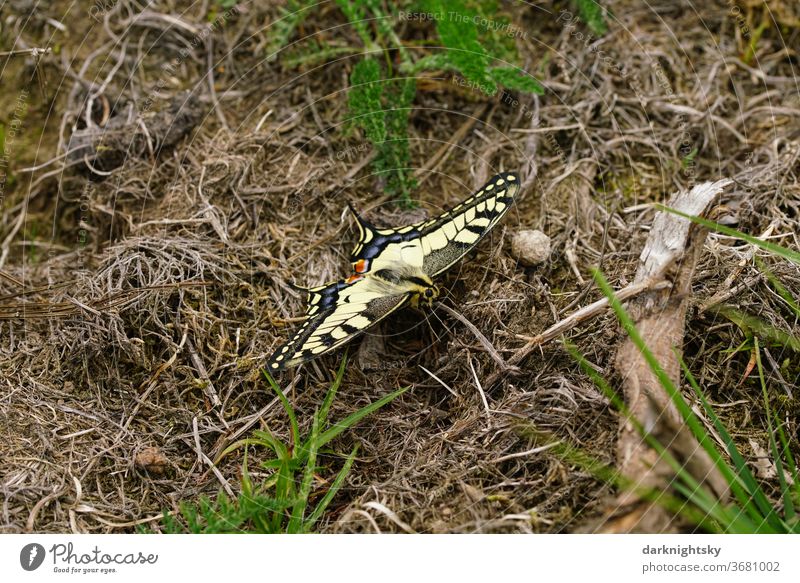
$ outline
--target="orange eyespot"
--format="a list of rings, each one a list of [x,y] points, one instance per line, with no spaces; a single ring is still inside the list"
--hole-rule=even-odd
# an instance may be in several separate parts
[[[365,276],[357,274],[349,277],[346,281],[347,284],[350,284],[363,278]]]
[[[366,261],[363,259],[359,259],[355,264],[354,268],[357,274],[358,273],[363,273],[366,271],[367,265]]]

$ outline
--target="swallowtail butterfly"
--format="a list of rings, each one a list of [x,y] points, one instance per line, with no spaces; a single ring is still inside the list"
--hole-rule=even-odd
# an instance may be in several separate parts
[[[364,219],[351,206],[359,231],[359,239],[352,253],[353,274],[346,279],[307,289],[307,309],[305,321],[291,339],[277,349],[268,361],[267,370],[275,372],[304,363],[341,346],[407,303],[431,305],[440,292],[432,279],[449,268],[463,257],[495,226],[511,205],[519,189],[519,177],[513,173],[501,173],[492,178],[470,198],[435,218],[398,228],[378,228]]]

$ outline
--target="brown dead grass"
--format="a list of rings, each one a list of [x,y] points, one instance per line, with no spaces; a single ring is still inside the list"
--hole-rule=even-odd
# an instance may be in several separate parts
[[[27,134],[14,164],[18,179],[2,207],[0,283],[0,528],[6,532],[128,532],[182,501],[223,488],[237,491],[242,459],[232,454],[221,460],[215,476],[198,450],[213,460],[234,439],[263,424],[285,437],[288,426],[258,369],[302,312],[303,297],[288,284],[316,284],[343,276],[354,234],[344,210],[348,199],[387,225],[411,220],[383,198],[360,136],[344,130],[346,77],[357,56],[300,73],[261,59],[277,9],[251,6],[212,35],[214,42],[184,59],[142,122],[146,125],[188,88],[205,112],[191,134],[174,147],[145,149],[92,177],[83,163],[58,160],[31,174],[19,171],[63,154],[90,87],[102,85],[114,117],[151,92],[164,64],[192,39],[191,32],[154,17],[129,27],[129,3],[121,0],[81,46],[74,36],[62,40],[64,58],[45,59],[37,65],[44,87],[32,92]],[[485,101],[480,119],[450,150],[437,172],[425,173],[417,196],[428,214],[454,203],[494,171],[520,169],[528,185],[514,211],[479,250],[444,279],[447,302],[479,328],[506,359],[530,337],[599,296],[588,269],[598,265],[618,288],[630,281],[657,202],[695,181],[731,176],[740,182],[728,205],[744,231],[760,235],[772,224],[776,242],[798,249],[800,109],[795,73],[797,30],[765,29],[752,64],[745,63],[742,33],[723,3],[705,3],[697,14],[669,5],[655,13],[639,3],[609,2],[617,20],[592,51],[561,21],[552,7],[509,9],[527,35],[517,40],[527,68],[543,78],[549,94],[514,107],[443,81],[420,86],[411,118],[412,160],[422,167]],[[401,385],[413,389],[332,444],[340,454],[361,443],[359,458],[321,527],[325,532],[561,532],[575,530],[599,512],[608,487],[530,439],[533,429],[575,444],[602,461],[613,461],[617,415],[557,342],[524,361],[522,371],[487,390],[488,416],[474,379],[485,379],[498,368],[467,328],[439,309],[414,328],[415,314],[400,314],[378,329],[385,338],[378,368],[363,368],[354,355],[330,417],[336,420]],[[714,308],[731,305],[797,336],[800,326],[751,260],[749,247],[712,235],[696,275],[686,350],[690,365],[747,453],[750,439],[767,446],[758,385],[745,375],[750,353],[736,350],[746,335]],[[282,378],[306,428],[342,355],[335,353]],[[770,390],[791,435],[797,436],[797,354],[770,345]],[[601,371],[610,372],[619,331],[610,314],[570,331],[569,337]],[[551,260],[538,268],[524,269],[507,255],[506,234],[518,228],[539,228],[554,240]],[[18,36],[34,47],[49,35],[44,16],[72,21],[55,3],[27,21],[15,16]],[[797,298],[799,269],[758,253]],[[4,88],[18,83],[35,63],[10,61],[2,72]],[[306,35],[342,21],[338,11],[326,10],[303,25]],[[688,172],[683,166],[681,115],[689,130],[690,148],[699,150]],[[319,33],[324,41],[355,45],[358,39],[345,30]],[[191,27],[200,26],[206,15],[164,6]],[[209,49],[215,63],[212,95],[205,72]],[[342,462],[332,455],[322,459],[332,472]],[[760,19],[764,7],[749,7],[749,18]],[[41,145],[32,135],[43,128]]]

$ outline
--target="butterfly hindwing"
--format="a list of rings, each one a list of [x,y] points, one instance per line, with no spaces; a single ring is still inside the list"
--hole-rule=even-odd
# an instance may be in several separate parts
[[[359,240],[351,255],[355,273],[364,273],[383,267],[401,257],[403,261],[415,265],[419,264],[430,277],[434,277],[449,268],[467,253],[491,230],[510,207],[519,189],[519,177],[513,173],[502,173],[495,176],[467,200],[435,218],[399,228],[377,228],[361,217],[353,210],[359,230]]]
[[[314,288],[308,289],[308,307],[306,320],[292,338],[276,350],[268,361],[267,370],[275,372],[306,362],[334,349],[351,340],[406,303],[409,298],[409,293],[394,293],[378,283],[372,278],[355,276],[350,278]]]

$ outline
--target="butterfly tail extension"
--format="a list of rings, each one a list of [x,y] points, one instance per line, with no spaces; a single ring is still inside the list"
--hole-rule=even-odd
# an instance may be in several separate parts
[[[369,261],[361,256],[365,246],[371,243],[378,235],[377,228],[364,218],[353,205],[352,203],[348,202],[348,206],[354,218],[359,231],[358,236],[358,240],[351,253],[351,262],[356,273],[366,273],[369,269]]]

